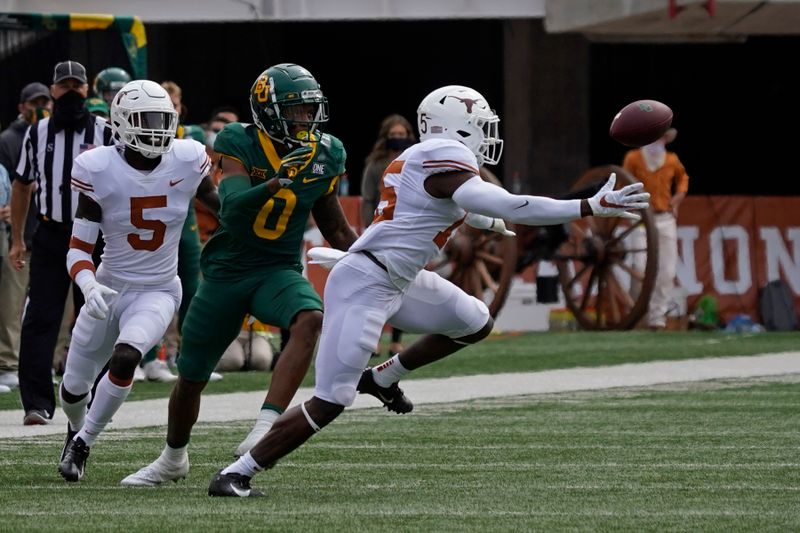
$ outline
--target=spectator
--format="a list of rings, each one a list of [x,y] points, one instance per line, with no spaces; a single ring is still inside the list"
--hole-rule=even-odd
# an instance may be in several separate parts
[[[409,121],[399,114],[391,114],[382,121],[378,137],[371,152],[367,157],[361,183],[362,203],[362,219],[366,228],[373,221],[375,209],[379,203],[381,179],[387,166],[407,148],[416,142],[413,129]],[[402,331],[392,327],[391,340],[389,347],[389,357],[402,351]],[[377,352],[372,355],[377,356]]]
[[[638,149],[628,151],[624,158],[623,167],[643,183],[646,191],[651,194],[651,205],[655,215],[655,224],[658,237],[658,255],[659,259],[656,279],[650,299],[648,314],[648,325],[651,329],[658,330],[665,328],[670,294],[674,286],[678,256],[677,243],[677,218],[679,207],[688,190],[689,177],[676,153],[666,150],[666,146],[676,138],[677,130],[671,127],[658,141]],[[644,244],[644,228],[639,228],[631,236],[635,248]],[[645,265],[637,265],[642,272]]]
[[[112,145],[111,131],[104,120],[89,113],[85,106],[88,90],[86,70],[79,62],[65,61],[56,65],[50,93],[54,101],[53,115],[36,122],[26,132],[12,188],[11,216],[12,238],[10,261],[18,271],[26,265],[26,244],[23,238],[24,225],[34,188],[38,188],[36,196],[36,212],[40,222],[33,237],[30,261],[30,284],[22,327],[19,363],[20,393],[25,414],[24,425],[47,424],[54,414],[55,400],[51,372],[52,360],[66,297],[71,281],[65,265],[72,229],[72,223],[77,203],[77,195],[69,186],[74,157],[98,144]],[[76,312],[83,305],[83,298],[80,290],[73,290]]]
[[[13,388],[18,385],[18,366],[22,310],[28,285],[29,272],[28,267],[30,254],[26,253],[26,265],[19,271],[11,267],[11,263],[7,260],[10,247],[10,220],[8,220],[4,231],[0,231],[0,253],[5,259],[0,267],[0,312],[0,384]],[[50,115],[52,106],[49,89],[42,83],[35,82],[26,85],[21,92],[18,107],[19,115],[0,136],[0,165],[6,172],[12,182],[19,161],[23,138],[29,126]],[[33,234],[37,225],[35,205],[31,199],[32,205],[26,220],[23,234],[28,250],[31,246]]]

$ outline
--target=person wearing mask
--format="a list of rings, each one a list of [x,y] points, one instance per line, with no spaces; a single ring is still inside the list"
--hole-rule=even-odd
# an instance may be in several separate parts
[[[362,203],[362,217],[365,227],[369,226],[375,216],[375,211],[379,203],[381,178],[388,165],[395,159],[407,148],[414,144],[416,140],[413,129],[409,121],[399,114],[392,114],[383,119],[379,131],[378,137],[371,152],[367,157],[361,183]],[[390,357],[402,351],[402,330],[392,327],[391,340],[388,350]],[[377,352],[373,355],[378,356]]]
[[[66,298],[72,281],[64,266],[71,236],[73,219],[77,205],[77,193],[70,189],[70,179],[73,160],[82,153],[96,146],[113,144],[112,133],[105,120],[89,113],[85,106],[88,90],[86,70],[79,62],[68,60],[56,64],[50,94],[54,102],[52,115],[33,124],[25,134],[12,188],[11,212],[12,242],[9,258],[13,267],[19,271],[27,265],[27,246],[22,235],[33,192],[37,190],[35,208],[39,223],[33,238],[30,260],[30,282],[21,333],[19,365],[20,394],[25,413],[23,424],[48,424],[55,410],[55,398],[51,374],[53,356]],[[74,289],[73,296],[76,313],[84,303],[80,289]]]
[[[651,294],[647,318],[649,328],[655,330],[665,329],[670,296],[674,286],[678,259],[677,218],[680,205],[687,193],[689,178],[682,163],[676,153],[666,149],[666,145],[675,140],[677,133],[676,128],[670,128],[660,139],[651,144],[626,152],[622,166],[644,184],[644,189],[651,194],[651,201],[658,238],[658,268],[655,283]],[[631,236],[637,248],[645,244],[644,229],[639,227]],[[644,271],[644,265],[639,265],[640,270]]]
[[[0,268],[0,299],[3,303],[0,307],[0,384],[13,388],[18,386],[18,365],[22,310],[28,285],[29,272],[27,265],[18,271],[11,267],[10,261],[4,260]],[[23,139],[29,126],[50,115],[52,108],[52,101],[48,87],[38,81],[26,85],[22,90],[17,108],[19,115],[0,135],[0,164],[4,169],[12,183],[19,160]],[[11,245],[10,207],[9,203],[5,230],[0,233],[0,254],[7,259]],[[34,204],[24,223],[23,235],[29,250],[37,223]]]

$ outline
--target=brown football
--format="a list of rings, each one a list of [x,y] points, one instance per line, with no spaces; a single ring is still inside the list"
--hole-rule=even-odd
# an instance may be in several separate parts
[[[618,112],[611,123],[609,133],[612,138],[626,146],[633,147],[640,147],[651,143],[659,139],[670,128],[673,117],[673,112],[667,105],[655,100],[638,100],[627,105]]]

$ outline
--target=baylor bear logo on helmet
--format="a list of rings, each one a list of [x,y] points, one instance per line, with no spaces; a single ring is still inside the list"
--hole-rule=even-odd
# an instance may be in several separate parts
[[[273,140],[291,148],[320,140],[323,129],[329,119],[328,104],[316,80],[309,71],[299,65],[284,63],[270,67],[259,75],[251,88],[250,103],[254,123],[268,136]]]

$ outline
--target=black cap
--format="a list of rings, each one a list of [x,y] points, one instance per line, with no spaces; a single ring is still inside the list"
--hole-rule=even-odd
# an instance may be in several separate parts
[[[69,61],[60,62],[55,66],[54,73],[53,83],[57,83],[65,79],[73,78],[78,80],[83,83],[87,83],[86,69],[83,65],[75,61],[67,60]]]
[[[43,96],[49,99],[51,98],[49,90],[45,85],[39,82],[33,82],[26,85],[22,90],[20,96],[20,103],[24,103]]]

